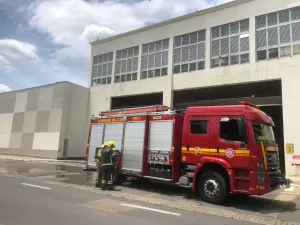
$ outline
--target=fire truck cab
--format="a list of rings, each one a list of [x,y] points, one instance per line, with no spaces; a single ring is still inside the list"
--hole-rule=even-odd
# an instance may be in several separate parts
[[[121,157],[119,161],[119,174],[125,177],[145,178],[167,182],[190,188],[199,194],[204,201],[215,204],[223,204],[230,193],[248,195],[262,195],[278,188],[282,185],[289,185],[290,181],[281,174],[279,160],[279,150],[273,134],[273,120],[256,106],[246,102],[242,102],[238,105],[195,107],[187,108],[184,115],[173,112],[164,107],[160,107],[136,110],[129,109],[125,110],[102,112],[101,116],[92,120],[89,140],[90,144],[97,141],[99,145],[110,138],[116,142],[121,151]],[[102,135],[94,137],[93,129]],[[89,157],[89,149],[87,149],[87,160]]]

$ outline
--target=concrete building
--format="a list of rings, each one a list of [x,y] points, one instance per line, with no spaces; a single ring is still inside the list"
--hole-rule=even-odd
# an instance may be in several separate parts
[[[143,105],[162,104],[169,106],[175,109],[182,109],[190,105],[208,105],[236,103],[240,100],[248,100],[261,106],[263,110],[272,116],[276,122],[275,134],[282,151],[283,165],[286,169],[286,175],[300,175],[300,169],[297,165],[297,157],[300,153],[300,139],[296,129],[300,126],[298,115],[300,93],[299,89],[300,79],[300,2],[296,0],[236,0],[229,3],[176,18],[157,24],[105,39],[96,41],[92,43],[90,83],[90,94],[91,114],[97,114],[99,110],[105,110],[123,107]],[[284,151],[286,144],[293,144],[295,153],[288,154]]]
[[[2,93],[0,96],[0,153],[23,155],[63,159],[80,158],[85,158],[85,147],[88,127],[89,107],[89,90],[90,89],[66,82],[53,84],[24,90]]]

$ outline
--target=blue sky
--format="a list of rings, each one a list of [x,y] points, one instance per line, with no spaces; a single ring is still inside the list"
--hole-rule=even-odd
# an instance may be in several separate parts
[[[88,85],[90,50],[89,43],[97,38],[103,38],[158,22],[198,10],[220,4],[231,0],[0,0],[0,92],[22,89],[56,82],[63,81],[70,81],[84,86]]]

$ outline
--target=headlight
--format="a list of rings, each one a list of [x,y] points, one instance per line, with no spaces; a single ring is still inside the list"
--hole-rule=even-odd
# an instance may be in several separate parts
[[[257,165],[257,170],[259,171],[263,171],[264,170],[264,166],[261,160],[258,160]]]

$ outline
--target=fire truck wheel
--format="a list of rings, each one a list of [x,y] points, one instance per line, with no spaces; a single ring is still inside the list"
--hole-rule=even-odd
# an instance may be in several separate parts
[[[212,171],[209,171],[202,174],[198,182],[198,189],[201,199],[208,203],[220,205],[224,204],[229,194],[229,191],[228,186],[226,180],[220,173]]]

